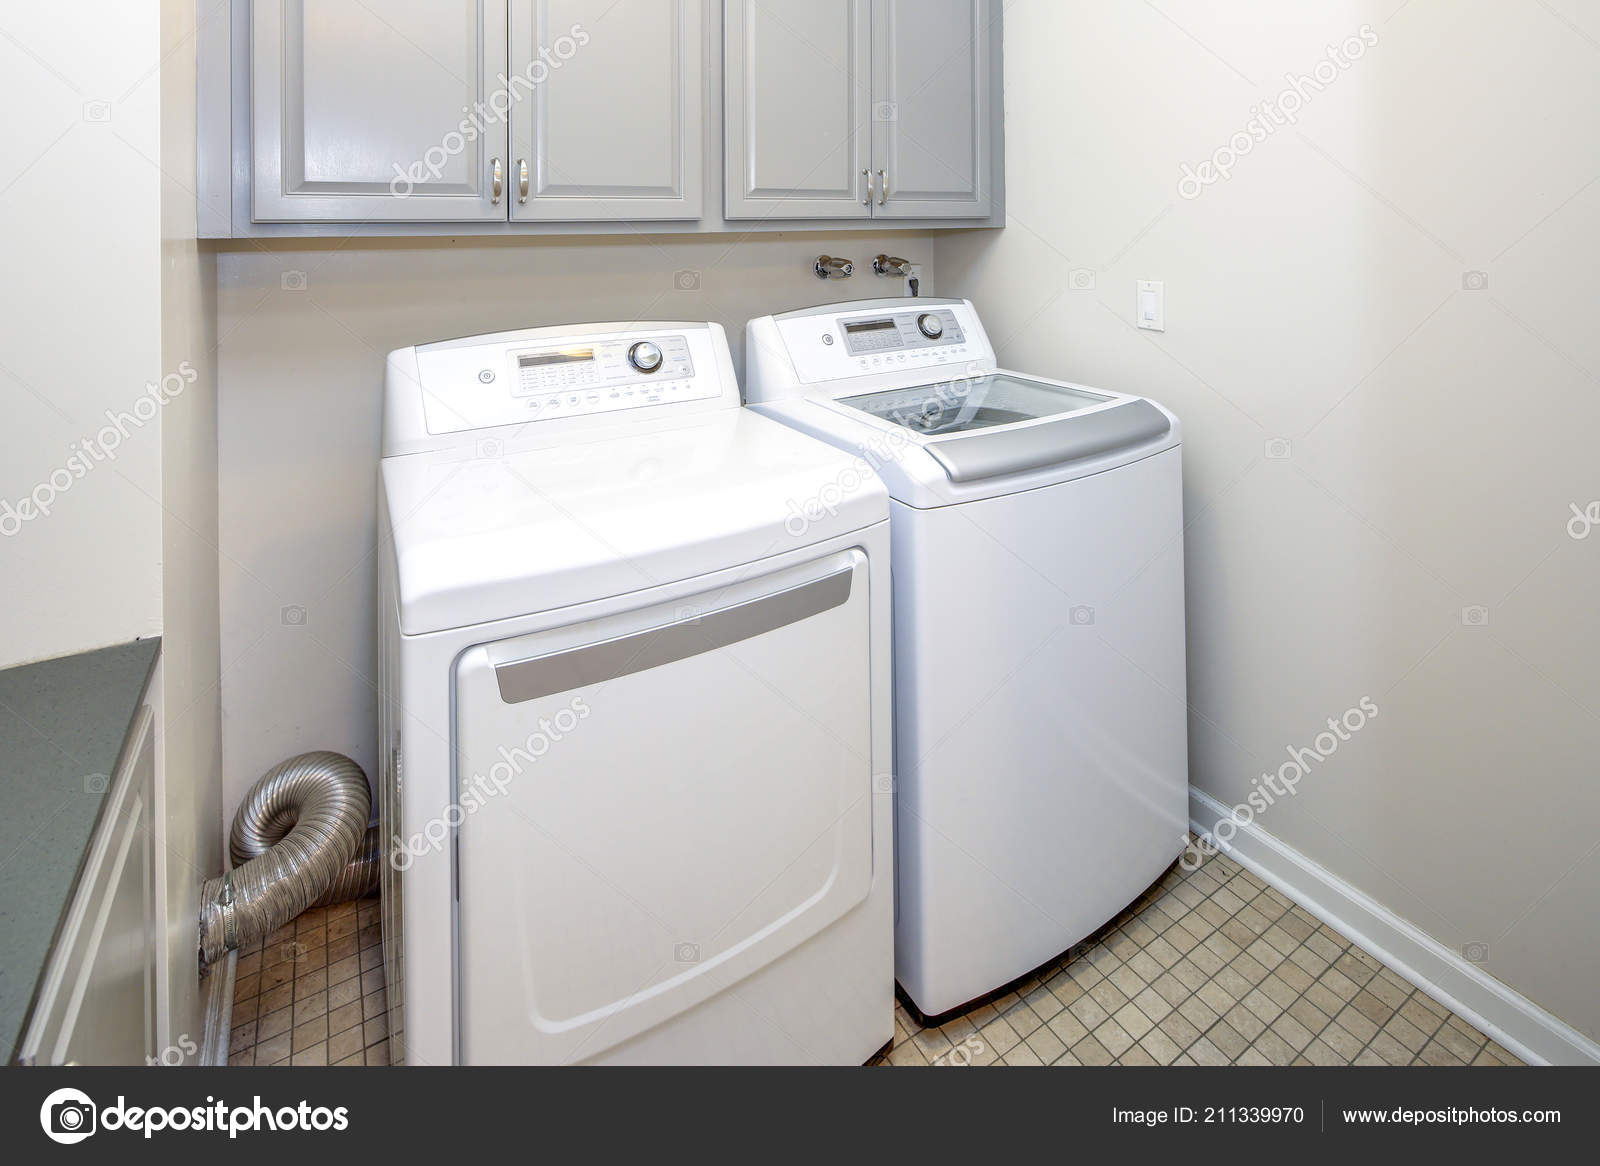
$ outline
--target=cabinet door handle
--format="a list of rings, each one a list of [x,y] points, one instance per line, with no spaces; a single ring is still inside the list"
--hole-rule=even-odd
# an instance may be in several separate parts
[[[885,205],[889,189],[886,169],[878,169],[879,182],[878,203],[880,207]]]
[[[864,205],[871,206],[874,200],[874,179],[871,169],[863,169],[862,174],[867,178],[867,192],[866,197],[863,201]]]
[[[526,159],[518,159],[518,198],[519,204],[527,204],[529,191],[529,173]]]
[[[504,176],[502,163],[499,158],[493,158],[492,162],[491,179],[491,205],[499,205],[503,194]]]

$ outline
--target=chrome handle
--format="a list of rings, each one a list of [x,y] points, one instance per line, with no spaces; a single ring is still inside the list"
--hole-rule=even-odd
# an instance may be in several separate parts
[[[863,204],[871,207],[874,200],[874,181],[871,169],[863,169],[862,174],[867,178],[867,194]]]
[[[518,169],[518,198],[519,204],[526,204],[529,193],[529,174],[526,159],[519,159],[517,163]]]
[[[886,169],[879,169],[878,172],[879,180],[878,206],[885,206],[888,193],[888,183]]]
[[[504,178],[502,163],[499,158],[493,158],[492,162],[491,179],[491,205],[499,205],[503,196]]]

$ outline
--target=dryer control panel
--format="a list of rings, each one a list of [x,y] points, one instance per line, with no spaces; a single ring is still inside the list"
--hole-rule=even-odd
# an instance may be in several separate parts
[[[602,423],[613,414],[617,422],[675,405],[696,411],[740,405],[722,328],[710,323],[677,324],[593,325],[532,329],[422,345],[390,353],[386,405],[385,438],[394,447],[431,447],[434,438],[508,426],[558,430],[561,421]]]

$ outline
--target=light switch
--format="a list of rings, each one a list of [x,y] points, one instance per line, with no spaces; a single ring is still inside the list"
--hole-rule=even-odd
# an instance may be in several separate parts
[[[1164,331],[1164,284],[1160,281],[1148,281],[1140,280],[1137,285],[1137,302],[1136,321],[1139,328],[1157,331]]]

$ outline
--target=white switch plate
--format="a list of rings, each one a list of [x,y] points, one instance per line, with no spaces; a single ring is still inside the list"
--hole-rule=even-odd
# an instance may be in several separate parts
[[[910,281],[914,279],[918,281],[918,296],[927,296],[929,291],[922,281],[922,264],[913,262],[909,267],[909,272],[906,282],[906,294],[910,295]]]
[[[1164,282],[1142,280],[1137,282],[1136,309],[1136,323],[1139,328],[1149,330],[1164,331]]]

